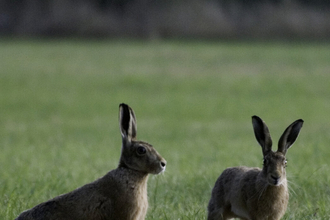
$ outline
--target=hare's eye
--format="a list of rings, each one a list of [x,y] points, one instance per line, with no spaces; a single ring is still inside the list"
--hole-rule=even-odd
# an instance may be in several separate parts
[[[285,160],[284,163],[284,167],[287,167],[287,160]]]
[[[142,155],[146,153],[146,148],[142,146],[139,146],[137,149],[137,153],[140,155]]]

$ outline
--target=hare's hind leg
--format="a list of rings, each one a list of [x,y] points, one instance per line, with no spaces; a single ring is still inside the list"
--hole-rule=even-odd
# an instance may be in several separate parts
[[[220,213],[208,213],[208,217],[207,220],[223,220],[226,219],[222,217],[224,216]]]
[[[223,207],[216,209],[218,208],[214,208],[210,206],[209,205],[208,214],[208,220],[225,220],[235,218],[240,218],[240,217],[234,214],[231,210],[230,206],[227,206]]]
[[[223,220],[227,218],[224,218],[224,212],[223,208],[218,208],[210,206],[208,208],[208,216],[207,220]]]

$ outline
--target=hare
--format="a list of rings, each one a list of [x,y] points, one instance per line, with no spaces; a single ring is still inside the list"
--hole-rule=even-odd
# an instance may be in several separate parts
[[[303,124],[303,119],[297,120],[287,127],[280,139],[278,145],[278,150],[275,152],[272,151],[272,141],[267,125],[258,117],[253,115],[252,120],[255,135],[258,142],[261,146],[263,154],[263,168],[237,167],[227,168],[218,178],[212,191],[211,198],[208,205],[208,220],[222,220],[234,218],[238,218],[246,220],[277,220],[282,218],[286,211],[289,198],[285,168],[287,162],[285,156],[287,151],[295,141]]]
[[[166,160],[160,156],[158,152],[148,143],[136,140],[136,135],[137,131],[135,114],[131,108],[125,104],[120,104],[119,108],[120,128],[122,139],[122,147],[120,160],[117,168],[109,172],[101,178],[91,183],[85,185],[71,192],[59,196],[38,205],[33,208],[22,213],[15,220],[92,220],[141,220],[145,219],[148,206],[147,193],[147,186],[148,174],[158,174],[165,171],[166,164]]]

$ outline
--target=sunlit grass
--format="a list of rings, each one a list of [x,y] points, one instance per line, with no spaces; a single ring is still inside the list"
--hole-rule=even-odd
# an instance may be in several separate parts
[[[0,219],[14,219],[20,212],[57,195],[70,191],[103,175],[110,170],[116,168],[119,159],[121,140],[118,125],[118,106],[122,101],[132,106],[137,116],[138,138],[150,142],[169,163],[164,175],[149,177],[149,200],[150,206],[147,219],[205,219],[207,205],[214,182],[225,167],[241,165],[262,166],[261,150],[254,138],[250,117],[256,114],[265,120],[270,129],[275,146],[280,135],[289,124],[300,117],[306,121],[298,139],[288,153],[288,178],[290,182],[290,198],[289,207],[284,219],[328,219],[330,194],[329,179],[330,136],[329,132],[330,92],[329,88],[330,44],[234,43],[198,42],[158,42],[154,43],[113,41],[94,42],[82,41],[0,41],[0,105],[0,168]]]

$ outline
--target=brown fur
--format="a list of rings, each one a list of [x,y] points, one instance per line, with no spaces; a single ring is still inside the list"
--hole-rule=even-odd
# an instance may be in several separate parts
[[[263,168],[237,167],[227,168],[220,176],[216,182],[212,191],[212,195],[208,207],[208,220],[218,220],[234,218],[238,218],[246,220],[277,220],[282,218],[286,211],[289,198],[285,169],[286,165],[285,155],[288,148],[295,142],[303,123],[301,119],[294,122],[286,129],[280,139],[277,153],[271,150],[272,142],[268,128],[264,122],[258,116],[253,116],[253,123],[255,135],[262,148],[264,157],[264,163]]]
[[[147,191],[148,173],[157,174],[165,170],[166,162],[149,143],[140,141],[136,141],[136,122],[133,110],[125,104],[120,104],[120,125],[123,141],[122,152],[118,168],[109,172],[103,177],[91,183],[85,185],[73,191],[40,204],[29,210],[22,213],[16,220],[92,220],[144,220],[148,208]],[[146,151],[144,153],[143,147]]]

